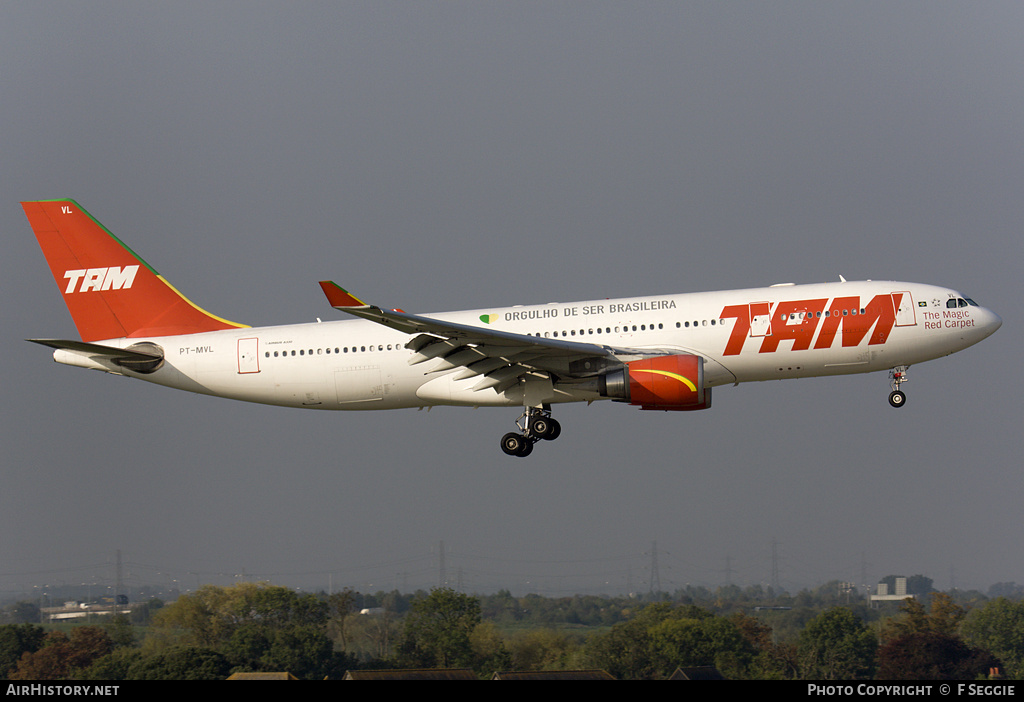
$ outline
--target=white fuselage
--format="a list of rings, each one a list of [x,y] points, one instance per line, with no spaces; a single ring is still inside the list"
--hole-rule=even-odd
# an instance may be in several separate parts
[[[704,358],[706,387],[753,381],[870,372],[915,364],[963,350],[993,333],[1002,324],[998,316],[952,290],[929,285],[880,281],[785,285],[764,288],[496,308],[428,315],[433,318],[507,332],[601,345],[698,355]],[[122,374],[189,391],[266,404],[336,410],[390,409],[438,405],[523,406],[522,390],[473,390],[474,379],[457,380],[455,370],[431,372],[431,364],[410,365],[409,335],[363,319],[231,330],[164,337],[113,339],[99,343],[123,348],[145,340],[163,348],[164,364],[154,372],[142,374],[87,359],[72,351],[56,351],[55,360]],[[556,384],[557,402],[600,399],[595,394]]]

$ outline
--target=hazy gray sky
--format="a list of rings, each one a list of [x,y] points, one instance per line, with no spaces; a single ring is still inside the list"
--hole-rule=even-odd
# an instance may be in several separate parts
[[[373,590],[437,585],[440,541],[449,577],[467,590],[560,593],[648,589],[655,541],[660,585],[770,582],[774,542],[781,583],[792,591],[834,579],[875,582],[887,574],[928,574],[941,589],[1024,580],[1020,308],[1024,218],[1024,7],[1018,2],[504,2],[0,2],[0,282],[3,299],[0,594],[35,585],[110,580],[115,550],[121,549],[131,582],[228,582],[239,572],[289,585]],[[227,319],[258,325],[338,318],[315,283],[332,278],[364,299],[417,312],[861,278],[906,280],[953,286],[1002,315],[1003,329],[972,350],[911,369],[906,409],[890,409],[886,374],[754,384],[718,390],[709,413],[648,413],[609,403],[558,407],[563,437],[522,461],[503,456],[497,445],[519,411],[439,408],[430,412],[320,413],[233,403],[54,364],[28,337],[72,338],[76,334],[18,201],[72,196],[194,301]]]

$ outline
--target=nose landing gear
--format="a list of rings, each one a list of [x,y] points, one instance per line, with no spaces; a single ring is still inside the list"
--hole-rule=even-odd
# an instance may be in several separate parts
[[[550,410],[547,405],[542,408],[528,407],[516,422],[521,432],[509,432],[502,437],[501,444],[502,451],[508,455],[518,457],[526,457],[532,452],[534,444],[541,440],[554,440],[561,434],[561,428],[559,422],[552,418]]]
[[[900,388],[901,384],[907,381],[907,366],[897,366],[889,371],[892,391],[889,396],[889,404],[893,407],[900,408],[906,403],[906,395]]]

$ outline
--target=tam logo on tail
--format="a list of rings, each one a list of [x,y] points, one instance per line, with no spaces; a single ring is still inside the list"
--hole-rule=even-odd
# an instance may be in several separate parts
[[[68,270],[64,272],[64,279],[69,281],[64,294],[79,292],[131,289],[140,265],[128,265],[123,267],[114,266],[102,268]]]

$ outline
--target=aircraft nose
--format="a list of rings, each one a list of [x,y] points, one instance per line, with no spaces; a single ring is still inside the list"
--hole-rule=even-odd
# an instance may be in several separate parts
[[[984,308],[984,317],[980,326],[981,326],[985,333],[985,337],[991,335],[1001,327],[1002,323],[1001,317],[991,310],[987,308]]]
[[[1002,324],[1002,319],[995,312],[989,311],[992,318],[991,327],[993,332],[1000,328]]]

